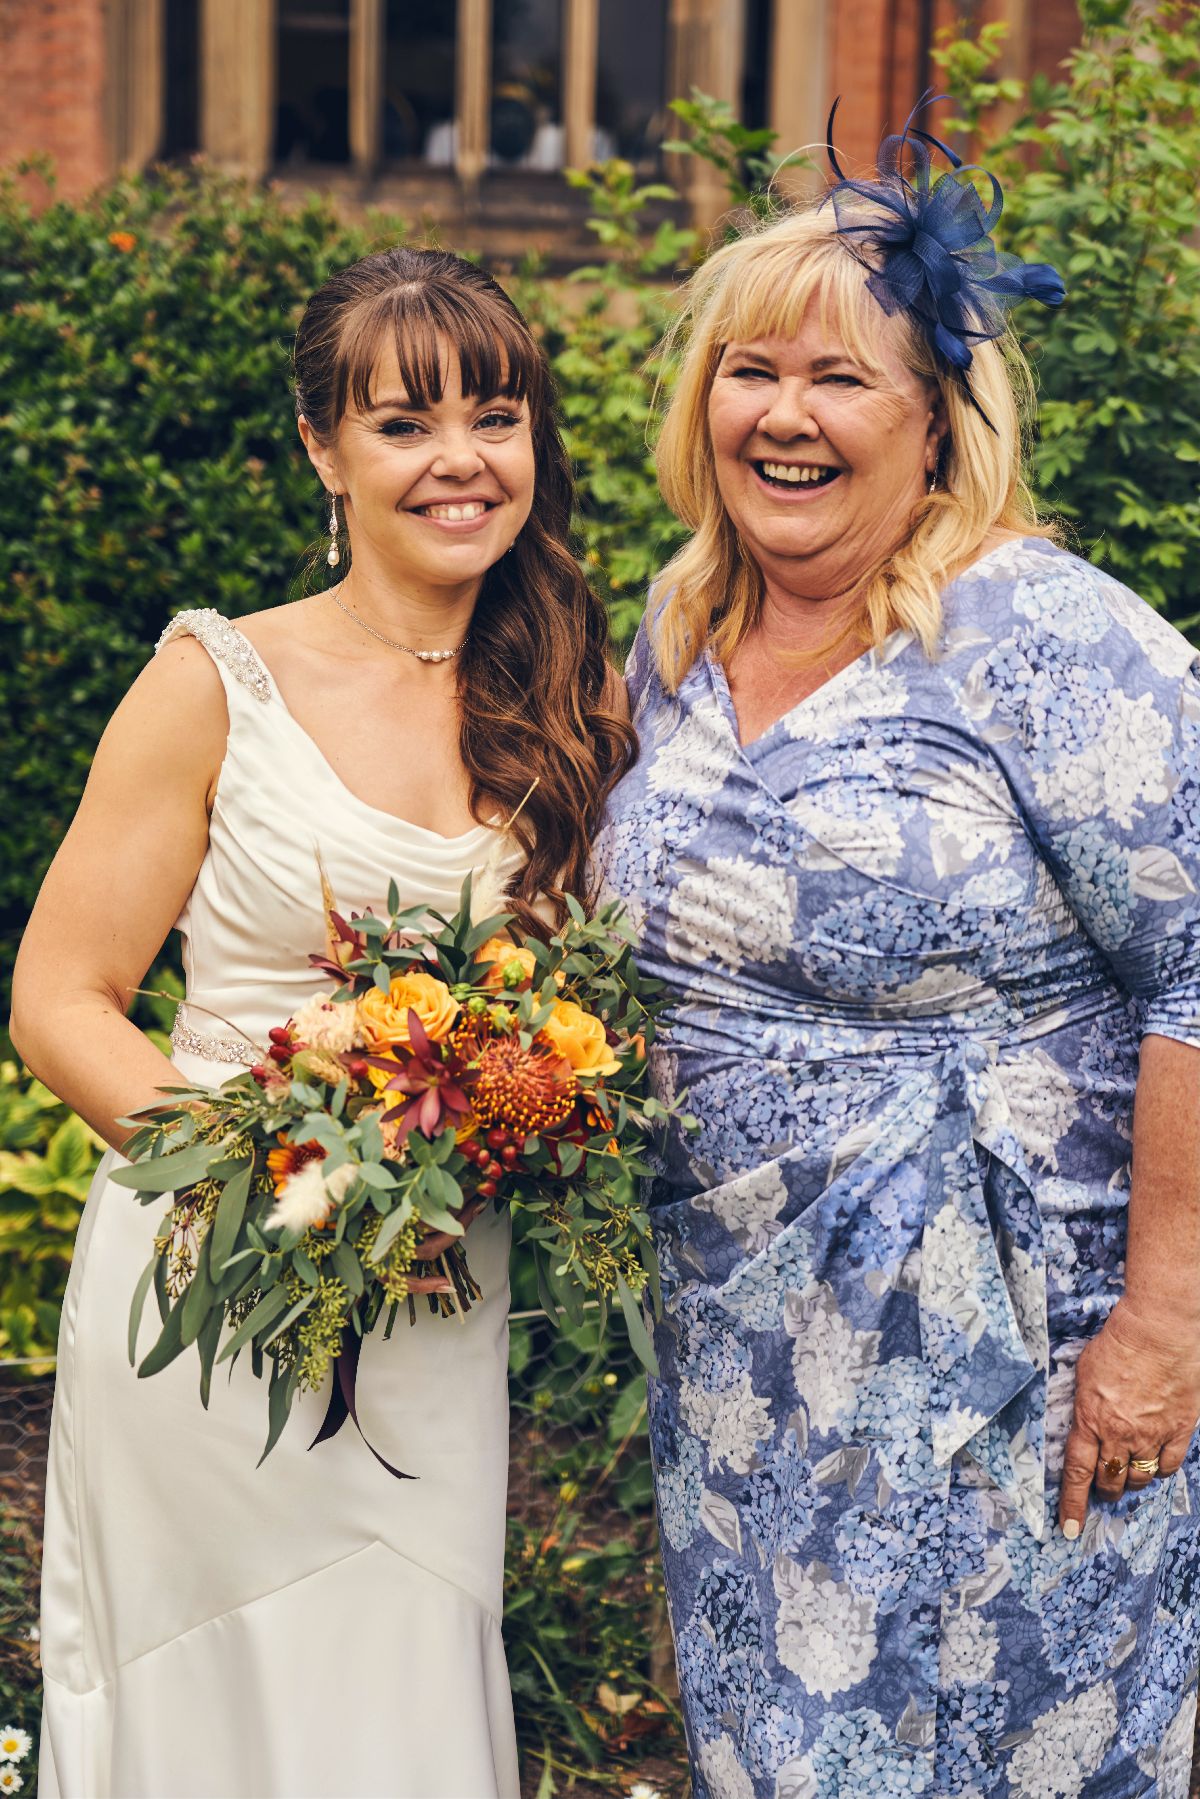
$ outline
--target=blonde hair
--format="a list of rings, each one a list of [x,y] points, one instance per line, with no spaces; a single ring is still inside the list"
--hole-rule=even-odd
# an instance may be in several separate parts
[[[940,460],[938,489],[915,509],[911,530],[893,552],[867,573],[858,604],[836,640],[878,644],[897,627],[907,628],[931,655],[941,630],[941,588],[975,557],[986,534],[996,528],[1050,537],[1054,530],[1039,522],[1032,496],[1022,477],[1022,447],[1033,412],[1034,384],[1028,364],[1011,334],[972,345],[971,388],[994,430],[971,405],[957,382],[944,378],[924,333],[903,314],[890,321],[867,287],[863,263],[838,234],[833,206],[829,204],[778,216],[717,250],[691,277],[682,310],[663,342],[664,354],[678,357],[678,376],[657,437],[656,456],[660,488],[669,507],[693,533],[654,583],[663,600],[653,634],[655,656],[663,683],[673,692],[705,645],[725,661],[756,620],[763,593],[762,575],[740,540],[718,489],[707,415],[710,391],[726,342],[795,335],[812,300],[818,303],[823,330],[832,322],[853,356],[877,370],[885,330],[899,331],[898,351],[910,372],[938,384],[949,425]],[[862,219],[876,215],[865,203]]]

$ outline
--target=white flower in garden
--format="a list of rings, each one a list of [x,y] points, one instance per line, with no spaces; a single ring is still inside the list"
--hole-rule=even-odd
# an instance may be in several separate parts
[[[288,1178],[278,1193],[275,1206],[264,1222],[264,1228],[303,1231],[326,1220],[335,1205],[340,1202],[356,1174],[355,1164],[344,1163],[327,1176],[321,1160],[308,1161],[297,1173]]]
[[[0,1761],[7,1762],[19,1761],[29,1753],[32,1745],[32,1738],[28,1733],[20,1729],[9,1727],[0,1731]]]
[[[348,1051],[360,1041],[357,1026],[357,1007],[352,1003],[337,1003],[323,995],[315,997],[303,1006],[293,1015],[292,1024],[295,1036],[308,1047],[336,1054]]]
[[[657,1788],[644,1781],[636,1781],[629,1791],[629,1799],[662,1799],[662,1795]]]
[[[0,1768],[0,1793],[15,1793],[20,1791],[24,1785],[22,1777],[14,1766],[10,1765]]]

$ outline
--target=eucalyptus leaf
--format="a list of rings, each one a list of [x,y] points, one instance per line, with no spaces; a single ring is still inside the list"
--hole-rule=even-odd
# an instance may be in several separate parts
[[[184,1296],[181,1324],[181,1341],[186,1347],[196,1340],[210,1307],[217,1301],[209,1270],[212,1238],[210,1233],[203,1240],[197,1259],[196,1267]]]
[[[182,1339],[182,1318],[183,1302],[181,1298],[175,1302],[167,1317],[157,1341],[138,1368],[138,1378],[146,1378],[164,1369],[181,1353],[184,1346]]]
[[[203,1178],[216,1157],[213,1144],[199,1141],[176,1153],[112,1170],[109,1177],[115,1184],[143,1193],[162,1194],[186,1187]]]
[[[128,1330],[128,1350],[130,1366],[136,1366],[136,1344],[146,1299],[151,1288],[159,1261],[158,1253],[156,1250],[138,1278],[131,1305]]]
[[[244,1218],[254,1164],[251,1160],[242,1163],[226,1182],[219,1199],[211,1231],[211,1266],[218,1273],[224,1270],[228,1258],[232,1252]]]
[[[201,1365],[200,1394],[202,1404],[206,1410],[209,1403],[212,1373],[225,1315],[222,1307],[215,1307],[208,1315],[196,1339]]]
[[[641,1307],[619,1271],[616,1276],[617,1292],[625,1319],[631,1345],[639,1360],[649,1373],[655,1377],[659,1377],[659,1367],[651,1339],[646,1327]]]

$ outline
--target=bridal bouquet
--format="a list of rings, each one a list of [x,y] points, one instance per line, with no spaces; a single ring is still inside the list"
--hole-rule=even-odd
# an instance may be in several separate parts
[[[171,1204],[134,1294],[129,1327],[129,1359],[136,1364],[139,1326],[153,1288],[161,1330],[137,1372],[151,1376],[194,1343],[199,1353],[201,1396],[206,1405],[214,1365],[248,1350],[256,1375],[269,1368],[267,1455],[278,1439],[296,1393],[335,1377],[321,1441],[355,1413],[354,1379],[362,1338],[386,1314],[384,1334],[420,1301],[442,1316],[466,1313],[480,1292],[469,1267],[466,1228],[482,1206],[507,1204],[533,1215],[527,1237],[547,1315],[578,1323],[587,1300],[598,1302],[602,1322],[616,1300],[636,1353],[653,1370],[653,1354],[640,1303],[647,1286],[656,1314],[660,1302],[648,1218],[637,1197],[647,1141],[668,1110],[645,1093],[645,1051],[654,1029],[656,991],[635,970],[628,927],[614,905],[589,918],[572,898],[568,923],[548,942],[514,940],[505,912],[473,923],[470,879],[453,919],[417,907],[401,913],[392,882],[387,917],[338,915],[326,882],[327,953],[310,957],[331,986],[271,1032],[260,1063],[218,1088],[171,1088],[169,1102],[137,1115],[126,1152],[131,1165],[111,1176],[149,1204],[169,1193]]]

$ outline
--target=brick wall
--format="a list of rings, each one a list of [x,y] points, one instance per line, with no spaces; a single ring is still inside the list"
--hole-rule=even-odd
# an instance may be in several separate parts
[[[106,0],[0,0],[0,166],[36,151],[49,152],[57,166],[60,193],[71,198],[85,195],[109,175],[109,149],[105,125],[106,61]]]
[[[921,7],[920,0],[831,0],[830,97],[841,94],[836,139],[846,161],[862,167],[872,165],[883,133],[901,129],[926,79],[937,90],[936,69],[921,71]],[[969,8],[983,18],[1012,18],[1007,63],[1011,72],[1026,78],[1037,70],[1055,77],[1060,62],[1079,40],[1080,26],[1076,0],[982,0]],[[969,9],[963,0],[931,0],[932,30],[952,25]],[[1028,21],[1023,32],[1015,22],[1021,14]]]

